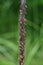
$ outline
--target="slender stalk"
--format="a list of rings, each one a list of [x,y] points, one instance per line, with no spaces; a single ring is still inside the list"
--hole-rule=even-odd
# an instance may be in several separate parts
[[[20,43],[19,47],[20,51],[19,60],[19,65],[24,65],[24,50],[25,38],[24,40],[25,36],[24,38],[25,34],[25,25],[24,27],[25,19],[25,14],[26,6],[25,8],[26,0],[21,0],[20,13]]]

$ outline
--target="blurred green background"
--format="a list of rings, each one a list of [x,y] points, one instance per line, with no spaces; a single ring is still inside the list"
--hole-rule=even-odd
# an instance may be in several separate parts
[[[18,59],[19,53],[19,16],[20,2],[19,0],[0,0],[0,65],[19,65]],[[25,29],[26,33],[25,34],[25,52],[24,65],[43,65],[43,0],[27,0],[26,5],[27,3],[26,16]]]

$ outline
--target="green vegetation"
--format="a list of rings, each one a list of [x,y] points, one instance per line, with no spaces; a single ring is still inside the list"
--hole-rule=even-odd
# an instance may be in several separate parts
[[[20,2],[19,0],[0,0],[0,65],[19,65],[18,59],[19,53],[19,22],[18,19],[19,21],[19,16]],[[26,19],[27,21],[25,23],[25,32],[26,30],[25,37],[25,54],[24,65],[43,65],[43,0],[27,0],[27,4],[26,2],[27,6],[26,13]]]

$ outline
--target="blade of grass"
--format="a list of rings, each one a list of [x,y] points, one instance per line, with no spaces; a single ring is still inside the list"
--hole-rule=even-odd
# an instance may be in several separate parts
[[[1,60],[0,61],[0,65],[16,65],[16,64],[12,62],[5,59]]]
[[[37,32],[39,30],[39,26],[31,21],[29,20],[27,20],[26,27],[27,25],[33,27]]]
[[[12,42],[9,41],[2,38],[0,38],[0,42],[1,46],[2,44],[12,49],[13,51],[14,49],[14,52],[18,53],[16,52],[18,52],[18,48],[17,45],[16,45]]]
[[[7,51],[6,48],[5,48],[2,46],[0,46],[0,53],[1,53],[11,61],[14,61],[13,55],[12,57]]]
[[[18,36],[18,32],[10,32],[8,33],[7,33],[0,35],[0,37],[6,38],[7,39],[15,37],[18,38],[17,34]]]
[[[39,48],[41,43],[42,43],[43,39],[43,38],[40,39],[34,42],[35,44],[35,45],[31,51],[27,53],[29,54],[28,55],[25,61],[25,65],[29,64],[27,65],[29,65],[32,60],[34,56],[37,52]]]

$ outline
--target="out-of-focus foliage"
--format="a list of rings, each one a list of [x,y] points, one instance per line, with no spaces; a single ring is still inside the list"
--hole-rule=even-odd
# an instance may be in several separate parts
[[[19,64],[18,60],[19,52],[19,16],[20,2],[19,0],[0,0],[0,65],[18,65]],[[25,37],[25,54],[24,65],[43,65],[43,0],[27,0],[26,6],[27,4],[26,15],[26,20],[27,20],[25,24],[25,28],[26,32]]]

